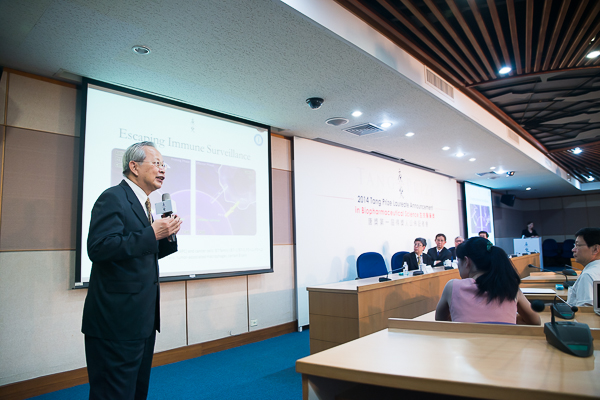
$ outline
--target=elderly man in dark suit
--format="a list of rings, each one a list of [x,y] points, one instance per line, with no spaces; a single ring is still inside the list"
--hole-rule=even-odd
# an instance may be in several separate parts
[[[123,157],[123,179],[119,185],[109,188],[101,194],[93,207],[87,244],[92,267],[87,296],[84,304],[82,330],[85,335],[86,358],[90,388],[90,399],[146,399],[147,395],[156,334],[160,329],[158,259],[177,251],[177,243],[169,238],[180,230],[181,220],[176,216],[153,220],[148,195],[160,188],[165,178],[165,166],[161,155],[152,142],[141,142],[128,147]]]
[[[427,254],[432,258],[433,262],[433,266],[443,266],[446,260],[451,260],[452,256],[451,252],[445,247],[446,241],[446,237],[443,233],[438,233],[435,238],[436,247],[434,249],[433,247],[428,250]]]
[[[426,239],[422,238],[416,238],[414,241],[414,251],[410,253],[404,255],[403,259],[403,263],[406,262],[408,267],[408,271],[414,270],[418,270],[420,263],[427,265],[432,265],[432,260],[430,256],[424,253],[424,251],[427,245]]]

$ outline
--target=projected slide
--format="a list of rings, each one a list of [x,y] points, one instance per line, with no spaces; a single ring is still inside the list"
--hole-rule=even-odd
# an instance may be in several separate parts
[[[479,231],[484,231],[488,232],[490,241],[494,243],[494,236],[493,213],[491,194],[491,189],[465,182],[465,204],[467,215],[467,228],[469,237],[478,236]]]
[[[80,282],[89,282],[91,267],[86,246],[92,207],[100,194],[109,187],[119,184],[123,178],[122,158],[126,148],[135,142],[152,141],[161,153],[166,166],[165,180],[161,188],[149,195],[153,210],[167,192],[173,201],[175,212],[184,220],[178,236],[178,252],[160,261],[160,276],[164,278],[215,276],[272,271],[271,240],[270,170],[269,131],[264,127],[215,117],[178,105],[173,105],[89,83],[87,91],[83,177],[81,246],[79,250]],[[153,211],[155,219],[162,218]]]

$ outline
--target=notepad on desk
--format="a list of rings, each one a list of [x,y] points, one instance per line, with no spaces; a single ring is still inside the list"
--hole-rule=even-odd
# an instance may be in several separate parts
[[[554,289],[546,288],[521,288],[522,293],[525,294],[556,294],[556,292]]]

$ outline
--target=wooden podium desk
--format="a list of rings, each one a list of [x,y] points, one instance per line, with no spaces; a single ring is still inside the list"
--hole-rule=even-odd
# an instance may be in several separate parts
[[[557,274],[554,272],[531,272],[530,276],[522,278],[520,287],[529,287],[546,288],[550,288],[554,289],[556,284],[565,282],[565,278],[570,281],[575,281],[578,277],[581,271],[576,271],[578,276],[566,276],[562,274]]]
[[[310,346],[311,354],[333,347],[387,328],[388,318],[392,317],[403,318],[411,318],[434,310],[438,302],[446,282],[460,276],[457,269],[444,271],[435,267],[436,272],[419,276],[402,277],[397,274],[390,274],[391,281],[379,282],[377,277],[334,283],[307,288],[309,295]]]
[[[552,400],[600,398],[600,330],[591,329],[597,347],[591,357],[581,358],[565,354],[547,343],[542,326],[478,324],[391,319],[386,329],[296,361],[296,371],[302,374],[304,399],[332,399],[348,400],[382,398],[430,399],[448,395],[488,399],[537,399]]]
[[[513,264],[515,269],[519,275],[521,279],[522,279],[530,275],[532,272],[539,271],[538,269],[529,268],[528,265],[530,264],[540,268],[540,253],[525,255],[519,257],[515,257],[511,258]]]

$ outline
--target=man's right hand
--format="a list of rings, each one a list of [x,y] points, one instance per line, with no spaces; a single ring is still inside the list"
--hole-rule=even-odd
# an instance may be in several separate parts
[[[159,240],[169,237],[171,235],[175,234],[179,231],[182,221],[177,215],[172,217],[163,218],[155,220],[152,224],[152,227],[154,231],[156,239]]]

